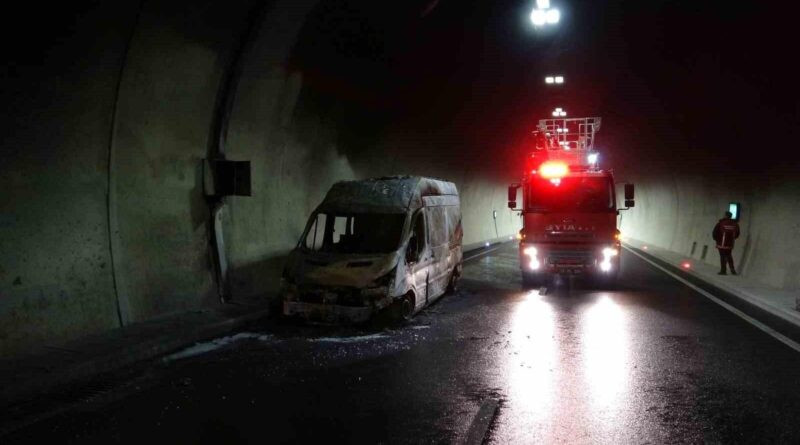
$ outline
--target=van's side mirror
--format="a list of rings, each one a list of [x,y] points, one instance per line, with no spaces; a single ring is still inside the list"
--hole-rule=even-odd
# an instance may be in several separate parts
[[[419,244],[417,235],[412,235],[409,240],[406,251],[406,263],[413,263],[418,260],[419,250]]]
[[[508,187],[508,207],[511,209],[515,209],[517,205],[516,199],[517,197],[517,190],[520,186],[520,184],[513,184]]]

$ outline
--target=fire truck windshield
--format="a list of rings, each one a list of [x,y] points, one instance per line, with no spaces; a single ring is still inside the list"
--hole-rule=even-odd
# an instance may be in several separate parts
[[[553,180],[537,177],[530,179],[528,187],[526,201],[527,210],[538,212],[567,212],[572,211],[595,212],[606,212],[615,210],[615,202],[613,185],[609,177],[596,177],[565,177],[558,180]]]

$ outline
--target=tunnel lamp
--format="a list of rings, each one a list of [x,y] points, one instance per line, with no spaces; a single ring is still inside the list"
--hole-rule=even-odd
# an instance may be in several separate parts
[[[546,11],[538,9],[534,9],[531,13],[530,18],[534,26],[542,26],[546,24],[547,20]]]
[[[532,10],[530,17],[531,21],[535,27],[540,27],[546,25],[550,25],[557,24],[560,20],[560,11],[554,8],[550,8],[550,0],[537,0],[536,8]]]
[[[560,20],[560,11],[557,9],[550,9],[546,11],[546,22],[549,24],[557,24]]]

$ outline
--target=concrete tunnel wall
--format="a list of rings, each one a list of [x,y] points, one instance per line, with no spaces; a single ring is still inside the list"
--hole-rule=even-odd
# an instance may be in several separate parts
[[[176,312],[219,305],[209,241],[210,212],[202,191],[202,159],[208,158],[221,86],[254,14],[260,14],[256,37],[245,52],[226,137],[226,158],[252,161],[252,197],[228,197],[222,214],[233,299],[275,296],[284,255],[295,245],[308,216],[334,181],[388,174],[425,174],[455,181],[461,190],[466,245],[510,235],[518,230],[520,220],[505,207],[505,186],[516,178],[486,153],[446,144],[463,143],[439,134],[416,135],[413,122],[367,126],[356,118],[371,113],[308,80],[311,73],[289,62],[310,16],[320,13],[318,1],[274,0],[260,10],[258,2],[120,2],[64,6],[60,31],[41,43],[37,56],[23,57],[3,75],[3,127],[0,214],[0,355],[9,355],[49,342],[57,342]],[[369,132],[356,151],[346,134]]]
[[[797,220],[800,213],[800,179],[797,175],[796,161],[790,156],[784,157],[783,166],[775,158],[765,165],[752,164],[740,169],[723,162],[706,162],[682,156],[671,156],[667,155],[641,164],[620,162],[620,182],[633,182],[636,186],[636,207],[630,210],[621,212],[621,230],[625,236],[684,255],[685,258],[719,267],[719,258],[711,233],[714,226],[728,208],[729,202],[741,203],[740,227],[741,233],[733,253],[738,272],[748,279],[773,288],[785,290],[800,290],[800,225]]]
[[[664,177],[659,181],[641,177],[637,178],[637,207],[622,216],[622,230],[625,235],[684,255],[695,260],[718,266],[719,259],[711,233],[712,228],[727,208],[729,202],[740,202],[742,206],[741,235],[734,250],[734,258],[740,274],[769,286],[786,290],[800,289],[800,259],[797,254],[800,243],[800,226],[797,221],[800,210],[800,185],[796,176],[788,174],[776,174],[760,184],[734,179],[720,181],[705,177],[686,177],[680,176]],[[697,245],[692,255],[693,243]],[[708,251],[703,259],[704,248]]]

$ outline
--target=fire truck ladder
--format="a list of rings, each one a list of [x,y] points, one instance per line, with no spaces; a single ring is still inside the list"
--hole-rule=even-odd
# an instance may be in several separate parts
[[[580,152],[593,152],[595,136],[599,130],[601,125],[601,117],[586,117],[582,118],[565,118],[545,119],[539,120],[538,129],[546,134],[552,140],[557,143],[553,145],[553,149],[558,150],[560,149],[568,151],[573,150]]]

